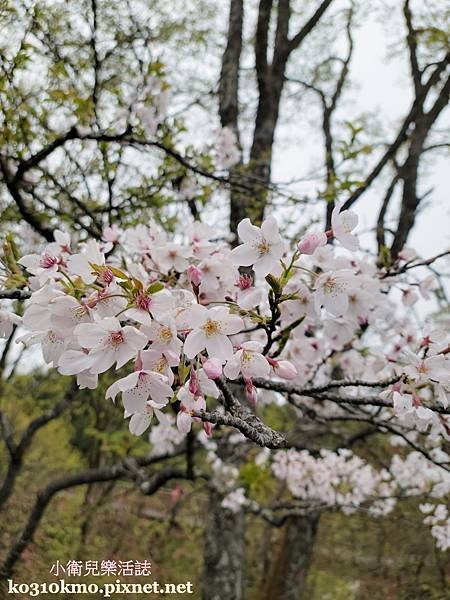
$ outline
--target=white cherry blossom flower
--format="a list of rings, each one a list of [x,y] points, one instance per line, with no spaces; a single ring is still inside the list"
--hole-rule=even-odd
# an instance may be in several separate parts
[[[8,310],[0,309],[0,338],[4,338],[6,339],[10,337],[13,331],[15,325],[21,324],[22,320],[21,318]]]
[[[234,513],[238,513],[243,506],[248,503],[248,499],[246,497],[244,488],[240,487],[226,495],[223,499],[221,503],[222,507]]]
[[[171,388],[167,381],[167,378],[160,374],[152,371],[140,370],[133,373],[117,381],[109,387],[106,393],[106,398],[110,398],[114,401],[118,393],[122,392],[122,399],[124,407],[124,418],[131,417],[129,424],[129,429],[131,433],[137,436],[141,435],[150,425],[153,415],[155,415],[161,423],[165,423],[167,417],[161,410],[168,402],[173,393]]]
[[[91,312],[86,304],[82,304],[72,296],[65,295],[60,297],[55,298],[49,306],[50,316],[50,320],[52,327],[58,331],[63,335],[71,335],[74,329],[78,324],[92,322]]]
[[[206,402],[203,396],[194,397],[185,386],[179,389],[177,396],[180,402],[180,410],[177,416],[177,427],[181,433],[187,434],[191,430],[193,418],[193,413],[196,412],[206,411]]]
[[[167,377],[170,386],[172,385],[174,380],[174,374],[171,367],[177,367],[179,363],[179,354],[175,354],[169,351],[164,352],[150,348],[151,349],[144,350],[140,352],[139,357],[142,363],[142,367],[143,369],[157,372]]]
[[[356,251],[359,247],[359,240],[351,233],[358,223],[358,217],[356,213],[350,210],[346,210],[342,211],[342,203],[336,203],[332,213],[331,225],[334,237],[347,249],[351,251]]]
[[[101,265],[105,265],[105,258],[103,253],[100,249],[99,244],[94,240],[90,240],[85,244],[84,251],[82,252],[71,255],[67,260],[67,264],[68,268],[71,273],[79,276],[87,284],[93,283],[97,279],[97,275],[93,270],[91,264]]]
[[[70,234],[64,231],[60,230],[53,230],[53,236],[55,241],[48,244],[46,248],[47,252],[52,255],[59,255],[62,253],[69,254],[71,241]]]
[[[114,401],[118,393],[122,393],[122,399],[126,415],[129,416],[137,412],[144,412],[149,401],[152,407],[160,408],[165,406],[171,398],[173,393],[166,377],[153,371],[142,370],[138,370],[125,377],[118,380],[109,387],[106,392],[106,398]]]
[[[236,295],[236,302],[241,309],[250,310],[259,305],[262,301],[263,293],[261,289],[253,285],[253,278],[247,274],[240,275],[237,283],[238,291]]]
[[[168,273],[172,268],[179,272],[183,272],[188,266],[188,259],[191,255],[191,251],[189,247],[180,245],[175,243],[168,243],[164,245],[155,247],[152,252],[152,257],[158,265],[159,269],[165,273]]]
[[[236,379],[241,372],[243,377],[247,379],[255,377],[267,377],[272,370],[266,358],[261,353],[263,349],[263,345],[258,342],[251,341],[242,343],[239,349],[227,363],[224,369],[224,374],[231,379]]]
[[[408,350],[406,348],[403,353],[407,356],[408,364],[403,368],[403,372],[407,374],[412,379],[419,382],[425,382],[430,380],[444,384],[450,384],[450,362],[442,355],[438,355],[422,358]]]
[[[77,325],[74,330],[74,334],[80,346],[90,350],[86,360],[87,368],[93,373],[101,373],[107,370],[115,363],[117,369],[136,356],[137,352],[143,349],[147,343],[147,337],[133,327],[129,326],[122,327],[119,320],[115,318],[106,318],[94,323],[85,323]]]
[[[152,320],[152,315],[155,319],[162,320],[170,312],[174,305],[174,301],[171,293],[167,290],[161,290],[152,294],[143,292],[138,294],[134,301],[134,306],[127,309],[124,313],[125,316],[145,326],[151,326]]]
[[[35,276],[35,281],[41,286],[51,279],[59,278],[59,270],[61,263],[61,259],[57,256],[51,254],[46,251],[42,255],[34,254],[25,255],[17,262],[26,268],[28,272]]]
[[[316,279],[316,290],[314,296],[316,310],[319,310],[322,306],[331,314],[335,316],[342,316],[347,312],[349,301],[348,297],[353,288],[354,277],[351,271],[347,270],[329,271],[322,274]]]
[[[142,330],[148,337],[151,343],[151,348],[154,350],[158,350],[165,353],[169,352],[179,356],[182,344],[181,340],[177,336],[177,329],[174,319],[169,319],[163,322],[153,321],[149,327],[144,327]]]
[[[225,362],[231,358],[233,353],[233,346],[228,336],[237,333],[244,328],[244,323],[241,317],[236,315],[232,315],[226,307],[220,306],[209,309],[200,305],[195,305],[190,309],[189,318],[192,330],[186,338],[184,345],[184,351],[187,357],[191,359],[205,349],[208,351],[209,356],[217,358]]]
[[[275,266],[282,257],[284,249],[284,245],[278,230],[278,225],[276,219],[270,215],[262,224],[260,228],[252,224],[250,219],[245,219],[238,224],[238,234],[243,244],[235,248],[231,252],[231,258],[236,265],[243,266],[249,266],[253,265],[253,269],[256,275],[262,277],[266,276]]]
[[[60,358],[68,343],[67,339],[60,336],[58,332],[50,329],[39,332],[29,333],[17,338],[17,342],[22,342],[27,347],[36,344],[40,344],[44,361],[48,364],[56,367]]]

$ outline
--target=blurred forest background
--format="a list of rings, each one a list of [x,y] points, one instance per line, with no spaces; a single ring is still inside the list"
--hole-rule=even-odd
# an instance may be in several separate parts
[[[225,235],[246,214],[258,220],[268,205],[286,223],[286,230],[294,240],[312,223],[325,224],[338,197],[354,203],[364,194],[364,204],[357,204],[364,225],[365,249],[387,264],[410,238],[425,255],[448,235],[448,192],[442,180],[448,166],[449,8],[447,1],[297,1],[287,2],[223,0],[216,2],[166,0],[97,0],[63,1],[0,0],[0,226],[3,239],[9,231],[23,255],[51,237],[55,228],[73,229],[79,238],[100,237],[104,226],[144,224],[151,217],[174,233],[187,219],[200,215]],[[204,570],[205,524],[211,501],[206,481],[157,481],[154,494],[142,493],[126,457],[148,457],[149,436],[137,438],[127,433],[121,408],[104,399],[109,377],[104,376],[98,389],[78,391],[72,381],[44,368],[39,355],[16,344],[16,328],[0,351],[0,558],[13,561],[15,581],[53,581],[49,569],[56,560],[151,559],[154,579],[163,582],[192,581],[199,599]],[[308,600],[396,599],[433,600],[448,598],[449,554],[437,550],[415,501],[401,502],[388,518],[373,519],[361,510],[351,516],[329,512],[321,517],[307,578]],[[245,530],[244,599],[259,600],[270,561],[284,543],[284,530],[249,514]],[[248,460],[238,460],[240,482],[253,498],[266,502],[283,493],[267,468],[256,468],[253,459],[260,449],[248,446]],[[230,170],[214,171],[210,142],[220,124],[237,133],[242,154],[239,163]],[[361,33],[373,36],[374,54],[387,63],[383,110],[369,110],[361,90],[370,95],[377,72],[370,53],[360,56]],[[383,463],[387,441],[374,435],[369,446],[353,446],[365,458]],[[280,412],[267,407],[266,421],[274,427],[295,418],[289,407]],[[28,522],[34,534],[11,560],[11,550]],[[333,448],[332,436],[311,433],[310,443]],[[443,312],[446,283],[437,293],[435,313]],[[184,450],[170,462],[173,469],[183,468]],[[106,473],[103,481],[82,477],[91,472]],[[291,42],[282,46],[283,26]],[[120,476],[111,475],[114,465],[121,465]],[[18,298],[14,305],[20,313],[24,303]]]

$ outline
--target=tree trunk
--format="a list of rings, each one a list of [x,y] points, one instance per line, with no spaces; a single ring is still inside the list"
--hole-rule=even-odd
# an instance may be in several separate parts
[[[313,551],[320,515],[314,514],[301,517],[289,517],[283,527],[279,543],[267,577],[262,583],[260,595],[261,600],[307,600],[306,582]]]
[[[244,555],[244,516],[242,511],[235,514],[223,508],[221,504],[223,497],[218,491],[213,490],[210,494],[208,520],[205,533],[206,539],[204,554],[203,600],[240,600],[242,596],[242,570]]]

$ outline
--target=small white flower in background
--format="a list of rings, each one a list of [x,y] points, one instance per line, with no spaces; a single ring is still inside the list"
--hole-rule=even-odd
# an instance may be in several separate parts
[[[410,394],[401,394],[395,391],[393,394],[393,406],[396,416],[407,421],[412,421],[413,424],[416,424],[420,431],[424,430],[431,424],[438,422],[438,418],[435,412],[421,404],[417,397]]]
[[[74,330],[75,337],[80,346],[90,350],[89,355],[86,356],[86,364],[88,369],[93,373],[101,373],[107,370],[115,363],[117,369],[136,356],[137,352],[143,349],[147,343],[147,337],[133,327],[129,326],[122,327],[120,321],[115,317],[103,319],[97,322],[77,325]]]
[[[120,230],[116,223],[114,224],[109,227],[105,227],[103,230],[102,235],[102,240],[107,241],[105,242],[115,243],[119,241],[120,234]]]
[[[220,129],[216,130],[217,140],[216,149],[218,166],[223,169],[228,169],[240,161],[240,154],[238,146],[236,134],[228,127],[225,127]]]
[[[261,228],[252,224],[248,218],[241,221],[238,226],[238,235],[243,244],[233,249],[230,255],[233,262],[239,266],[252,266],[256,276],[265,277],[276,265],[283,255],[284,249],[284,245],[281,237],[279,233],[277,221],[274,217],[270,216],[262,223]]]
[[[220,306],[209,309],[201,305],[193,305],[189,311],[189,320],[192,330],[186,338],[184,345],[184,352],[190,360],[206,348],[210,357],[214,357],[220,359],[224,363],[232,357],[233,353],[233,346],[230,340],[227,336],[238,333],[244,328],[244,322],[242,318],[236,315],[232,315],[226,307]]]
[[[13,331],[14,326],[18,325],[22,322],[21,318],[8,310],[0,309],[0,338],[9,338]]]
[[[359,247],[359,243],[357,238],[351,233],[358,223],[358,215],[354,212],[350,210],[341,211],[343,203],[336,203],[332,213],[331,225],[334,237],[340,242],[343,247],[351,251],[356,251]]]
[[[417,257],[417,255],[416,251],[412,248],[405,246],[403,246],[402,250],[399,252],[398,257],[401,261],[402,260],[406,262],[409,262],[413,260]]]
[[[428,300],[430,299],[430,293],[437,289],[437,284],[436,279],[434,275],[430,275],[419,283],[419,291],[423,299]]]
[[[245,495],[245,490],[241,487],[229,493],[222,501],[222,507],[229,510],[234,513],[238,513],[241,507],[247,503],[247,499]]]
[[[152,250],[152,257],[155,261],[162,272],[167,273],[172,269],[174,269],[179,272],[185,271],[189,264],[187,259],[191,256],[192,253],[190,248],[186,246],[181,246],[175,243],[168,243]]]
[[[403,290],[402,291],[402,300],[405,306],[413,306],[419,299],[419,297],[417,293],[412,288],[408,287],[407,289]]]
[[[337,350],[341,349],[346,344],[351,341],[355,330],[355,324],[339,317],[334,319],[324,319],[324,332],[326,335],[332,349]]]
[[[393,395],[393,406],[395,414],[399,417],[403,417],[407,414],[413,411],[413,399],[411,394],[402,394],[394,390]]]

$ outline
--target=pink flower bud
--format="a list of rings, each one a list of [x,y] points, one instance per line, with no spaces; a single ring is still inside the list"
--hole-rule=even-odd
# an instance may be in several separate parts
[[[108,227],[104,228],[102,235],[102,239],[105,241],[113,243],[117,242],[120,234],[120,230],[117,225],[118,224],[114,224],[110,227]]]
[[[198,379],[197,374],[194,368],[192,366],[190,371],[189,388],[189,392],[195,396],[195,397],[199,395],[200,393],[200,389],[198,383]]]
[[[201,282],[202,278],[202,274],[201,270],[197,267],[193,265],[192,265],[187,268],[187,273],[188,279],[190,283],[196,286],[199,286]]]
[[[170,496],[172,501],[174,504],[178,502],[181,497],[183,496],[184,492],[183,488],[178,484],[176,484],[175,488],[170,492]]]
[[[212,423],[210,422],[204,422],[203,425],[204,430],[207,437],[211,437],[212,435]]]
[[[245,379],[245,391],[248,402],[253,406],[255,406],[257,401],[257,391],[254,385],[253,384],[251,379]]]
[[[282,360],[280,361],[276,361],[276,365],[273,365],[274,371],[279,377],[290,380],[295,378],[297,375],[297,370],[295,366],[290,362],[286,360]]]
[[[220,360],[216,358],[210,358],[203,363],[203,368],[209,379],[216,379],[222,375],[222,365]]]
[[[308,233],[298,244],[298,248],[299,252],[303,254],[312,255],[318,247],[326,245],[327,241],[327,235],[323,231],[318,233]]]

